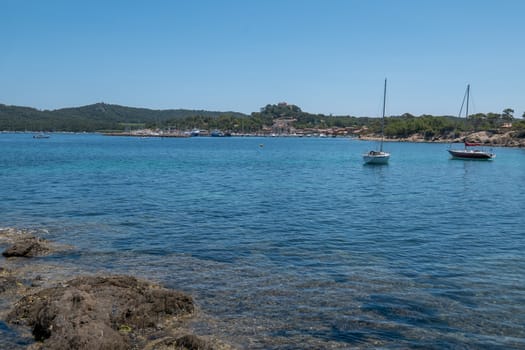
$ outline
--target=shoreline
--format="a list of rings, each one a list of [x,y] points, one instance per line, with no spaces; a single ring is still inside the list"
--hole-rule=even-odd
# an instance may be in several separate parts
[[[503,133],[498,133],[482,131],[455,138],[445,138],[437,137],[429,139],[420,134],[415,134],[408,137],[400,138],[394,138],[384,137],[383,141],[388,142],[425,143],[463,143],[466,137],[472,142],[481,143],[480,147],[497,147],[520,148],[525,147],[525,137],[516,137],[517,131],[510,131]],[[381,141],[381,136],[376,134],[339,135],[311,134],[256,134],[232,134],[224,137],[239,137],[248,138],[252,137],[271,138],[346,138],[358,141]],[[166,134],[150,133],[116,132],[95,132],[91,133],[81,132],[51,132],[46,135],[61,134],[93,134],[106,136],[123,137],[148,138],[182,138],[205,137],[215,137],[211,135],[190,136],[192,135],[176,133],[164,133]],[[0,134],[12,133],[15,134],[33,134],[36,132],[12,132],[0,131]]]
[[[499,134],[483,131],[461,136],[458,138],[435,138],[431,140],[425,139],[422,135],[416,134],[406,138],[383,138],[383,142],[399,142],[422,143],[464,143],[464,140],[468,138],[469,142],[474,142],[482,144],[478,147],[497,147],[520,148],[525,147],[525,138],[517,138],[512,131],[501,134]],[[381,136],[377,135],[366,136],[361,136],[357,139],[364,141],[381,141]]]
[[[85,271],[79,266],[57,266],[43,257],[59,256],[74,251],[75,247],[56,244],[45,239],[46,231],[0,227],[0,297],[0,348],[50,349],[61,349],[74,348],[83,349],[100,348],[166,350],[172,348],[194,350],[231,350],[235,348],[213,335],[202,336],[194,334],[190,324],[199,312],[191,296],[179,291],[167,288],[147,278],[101,272],[94,273]]]

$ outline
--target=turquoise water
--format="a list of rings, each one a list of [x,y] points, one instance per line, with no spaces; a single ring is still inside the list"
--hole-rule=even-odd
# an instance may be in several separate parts
[[[42,259],[61,267],[78,266],[89,272],[133,273],[193,294],[200,310],[191,326],[198,334],[218,336],[244,349],[342,348],[525,348],[525,150],[496,148],[497,158],[489,162],[450,160],[444,144],[387,143],[385,149],[393,154],[388,166],[364,166],[360,155],[374,145],[368,142],[339,138],[197,138],[175,139],[108,137],[97,135],[54,135],[49,139],[34,140],[29,134],[0,134],[0,226],[46,229],[48,239],[76,246],[76,250]],[[0,338],[8,333],[1,326]]]

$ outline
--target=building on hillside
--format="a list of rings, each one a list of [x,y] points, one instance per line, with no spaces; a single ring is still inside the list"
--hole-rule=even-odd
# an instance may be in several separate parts
[[[279,135],[286,135],[295,134],[296,130],[293,126],[292,123],[298,120],[294,118],[277,118],[279,119],[274,119],[272,127],[272,133]]]

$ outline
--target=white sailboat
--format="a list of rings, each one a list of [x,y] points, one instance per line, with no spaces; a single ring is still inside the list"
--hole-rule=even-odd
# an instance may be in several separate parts
[[[381,128],[381,137],[380,146],[379,150],[372,150],[364,154],[363,155],[363,159],[366,164],[387,164],[390,157],[390,153],[383,151],[384,131],[385,106],[386,102],[386,97],[387,79],[385,78],[384,86],[383,103],[382,117]]]
[[[481,149],[471,148],[467,147],[474,147],[481,146],[481,144],[473,142],[468,142],[465,137],[464,144],[464,149],[448,149],[448,151],[451,155],[453,159],[476,160],[490,160],[494,159],[496,155],[493,153],[485,151]],[[461,117],[461,112],[466,98],[466,118],[468,121],[468,112],[470,89],[470,85],[467,85],[467,87],[460,112]]]

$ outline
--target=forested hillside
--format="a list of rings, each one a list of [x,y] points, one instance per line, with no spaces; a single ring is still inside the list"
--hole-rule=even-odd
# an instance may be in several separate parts
[[[304,112],[296,105],[284,103],[269,104],[250,115],[236,112],[222,112],[178,109],[168,110],[154,110],[143,108],[137,108],[101,103],[81,107],[52,110],[39,110],[28,107],[11,106],[0,104],[0,131],[50,131],[91,132],[136,130],[144,128],[190,130],[194,128],[205,130],[218,129],[235,133],[257,133],[264,129],[271,128],[276,122],[283,121],[296,130],[315,129],[348,128],[359,131],[360,135],[377,134],[381,132],[381,119],[368,117],[336,116]],[[506,109],[501,113],[481,113],[470,115],[468,119],[449,116],[434,116],[428,115],[416,116],[406,113],[400,116],[385,117],[385,136],[389,138],[407,138],[416,134],[427,140],[457,137],[461,132],[487,131],[498,132],[503,129],[516,131],[517,137],[525,137],[525,120],[514,118],[512,109]]]
[[[22,131],[26,130],[37,131],[54,131],[89,132],[115,130],[115,131],[148,126],[164,127],[168,121],[172,121],[196,117],[217,118],[223,115],[229,115],[237,117],[245,116],[244,114],[235,112],[215,112],[211,111],[178,109],[170,110],[154,110],[142,108],[137,108],[101,103],[81,107],[52,110],[39,110],[27,107],[11,106],[0,104],[0,130],[9,131]]]

